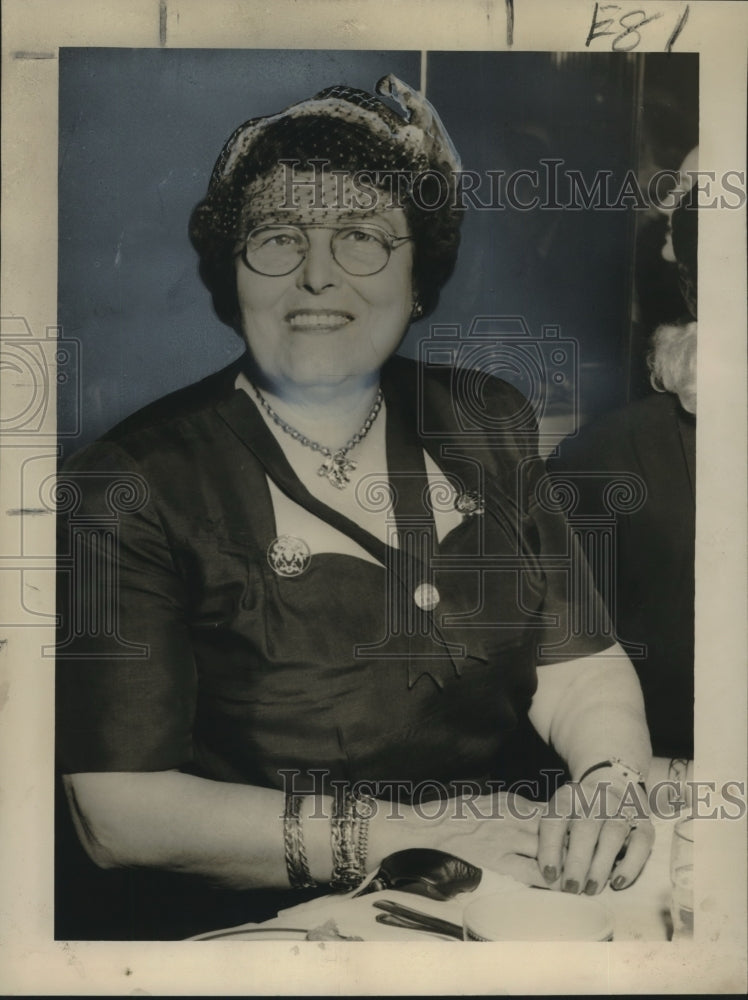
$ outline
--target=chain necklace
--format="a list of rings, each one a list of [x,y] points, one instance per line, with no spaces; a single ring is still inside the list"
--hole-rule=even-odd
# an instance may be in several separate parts
[[[275,412],[257,387],[253,386],[255,394],[260,404],[277,426],[300,444],[322,454],[325,460],[318,470],[318,476],[324,476],[335,487],[340,490],[344,489],[350,481],[350,473],[356,469],[357,463],[348,457],[348,453],[365,438],[373,425],[381,409],[383,398],[381,386],[378,390],[373,406],[359,431],[353,435],[343,447],[335,451],[307,437],[287,423]]]

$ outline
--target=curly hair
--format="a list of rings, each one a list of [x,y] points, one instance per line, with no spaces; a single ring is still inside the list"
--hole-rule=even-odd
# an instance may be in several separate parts
[[[253,224],[248,211],[248,187],[273,172],[281,161],[294,162],[294,171],[310,171],[323,155],[326,170],[367,174],[384,183],[398,173],[412,178],[414,159],[402,144],[373,137],[371,130],[361,123],[323,114],[294,118],[278,116],[261,129],[248,150],[239,156],[230,172],[217,178],[218,167],[226,157],[226,148],[219,159],[208,193],[192,212],[189,227],[190,238],[200,258],[200,276],[212,296],[217,317],[241,334],[241,325],[236,284],[235,254],[237,245],[244,241]],[[441,290],[454,270],[459,246],[463,210],[454,204],[452,178],[447,183],[438,169],[431,168],[419,173],[416,190],[409,184],[398,202],[404,211],[414,243],[413,284],[424,316],[435,310]],[[388,115],[398,117],[383,104]]]
[[[697,322],[684,319],[674,324],[663,324],[656,329],[652,337],[650,349],[647,356],[647,364],[650,371],[650,383],[657,392],[669,392],[677,395],[683,408],[689,413],[696,414],[696,404]]]

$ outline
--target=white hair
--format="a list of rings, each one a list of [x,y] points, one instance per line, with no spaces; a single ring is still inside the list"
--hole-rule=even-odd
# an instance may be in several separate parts
[[[682,407],[689,413],[696,414],[696,361],[697,323],[693,321],[674,325],[663,324],[654,331],[652,344],[647,360],[650,371],[650,381],[654,389],[660,392],[669,392],[677,394]]]

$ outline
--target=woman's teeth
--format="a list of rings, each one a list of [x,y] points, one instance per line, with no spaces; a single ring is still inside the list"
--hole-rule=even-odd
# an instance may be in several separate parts
[[[316,312],[314,313],[303,313],[293,314],[288,317],[288,322],[293,329],[316,329],[340,327],[352,321],[351,315],[335,312]]]

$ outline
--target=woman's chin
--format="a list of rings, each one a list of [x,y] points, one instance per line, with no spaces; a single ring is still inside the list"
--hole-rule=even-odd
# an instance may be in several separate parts
[[[352,382],[361,383],[372,381],[378,375],[378,369],[370,366],[358,366],[347,363],[345,357],[338,357],[327,365],[319,362],[308,365],[295,365],[281,376],[282,380],[297,387],[312,388],[319,386],[327,386],[332,387]]]
[[[315,350],[304,357],[304,352],[297,350],[279,369],[278,373],[281,379],[300,387],[313,387],[319,385],[335,385],[349,382],[366,383],[375,380],[382,365],[386,358],[362,357],[354,355],[349,345],[326,350]]]

